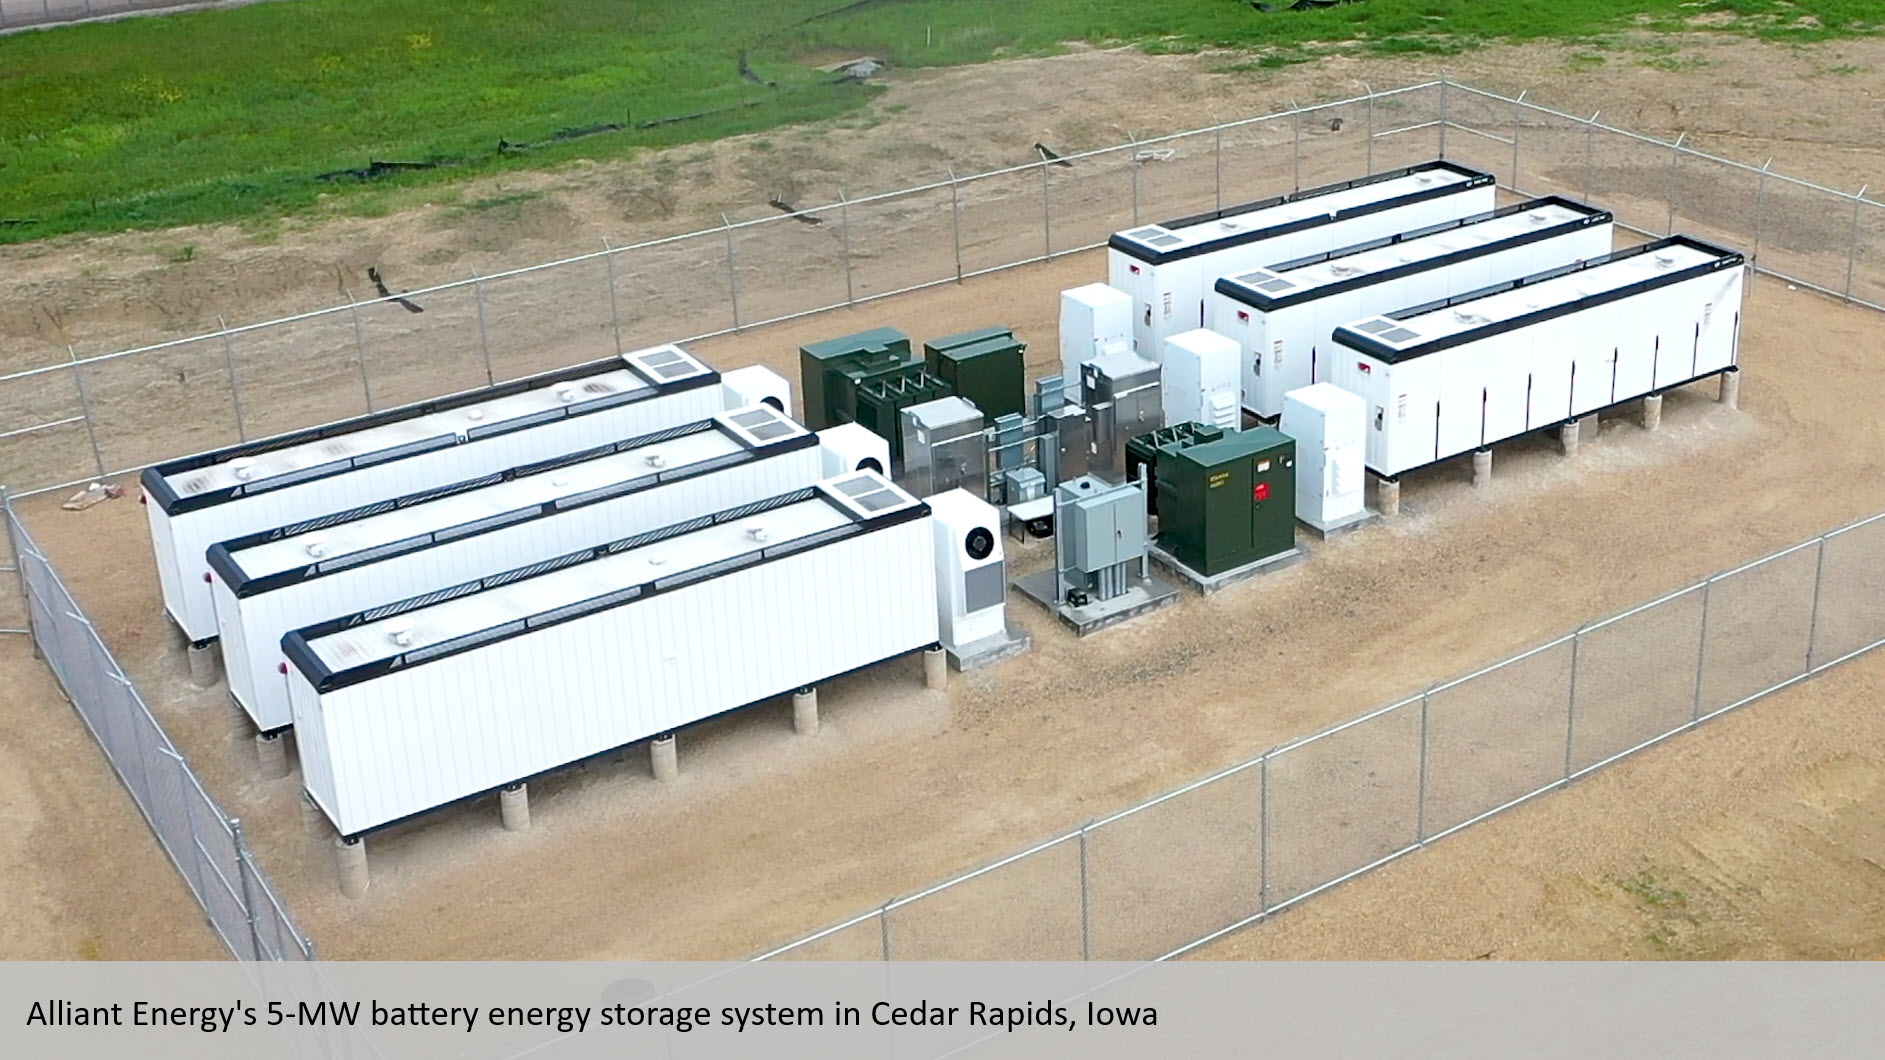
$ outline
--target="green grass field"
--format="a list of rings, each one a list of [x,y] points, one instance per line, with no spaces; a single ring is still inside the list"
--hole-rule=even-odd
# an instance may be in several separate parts
[[[1309,60],[1330,42],[1355,41],[1372,52],[1452,52],[1494,39],[1562,38],[1594,42],[1628,28],[1673,29],[1699,15],[1725,12],[1739,19],[1726,30],[1801,41],[1878,31],[1885,13],[1875,0],[1382,0],[1308,12],[1259,13],[1237,0],[885,0],[846,6],[842,0],[552,0],[289,0],[240,8],[0,36],[0,243],[71,233],[277,217],[320,208],[363,208],[363,188],[444,182],[503,168],[538,167],[830,116],[864,104],[872,90],[831,81],[811,61],[843,51],[874,54],[904,66],[952,65],[1056,50],[1069,41],[1134,44],[1166,52],[1219,46],[1250,51],[1257,66]],[[318,179],[320,174],[366,166],[372,160],[442,163],[436,168],[359,178]],[[620,123],[622,130],[556,141],[556,133]],[[499,153],[499,141],[547,144]],[[770,86],[740,76],[743,52],[754,74]],[[643,121],[703,115],[642,128]]]

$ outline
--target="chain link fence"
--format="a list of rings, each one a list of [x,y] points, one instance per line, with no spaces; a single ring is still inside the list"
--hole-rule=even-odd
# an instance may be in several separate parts
[[[33,644],[100,747],[224,945],[240,960],[314,960],[314,944],[299,931],[254,859],[243,836],[241,821],[222,812],[163,730],[14,511],[10,497],[0,490],[0,511],[10,539],[11,575],[17,582],[27,630]]]
[[[214,0],[0,0],[0,32],[31,27],[46,27],[101,17],[164,13],[172,11],[218,6],[232,6],[233,0],[219,4]]]
[[[1885,644],[1885,513],[1738,567],[1243,763],[763,955],[760,959],[1055,959],[1140,960],[1178,956],[1716,717]]]

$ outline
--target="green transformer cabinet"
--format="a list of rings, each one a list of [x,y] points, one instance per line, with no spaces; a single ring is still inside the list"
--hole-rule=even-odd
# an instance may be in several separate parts
[[[1148,486],[1148,514],[1156,514],[1156,469],[1159,449],[1172,444],[1191,445],[1220,440],[1225,434],[1224,429],[1195,422],[1188,422],[1165,427],[1133,437],[1128,441],[1125,452],[1125,482],[1137,483],[1143,466]]]
[[[952,385],[954,394],[972,401],[990,421],[999,416],[1025,413],[1025,344],[1015,337],[1012,329],[988,326],[924,343],[923,349],[926,371]]]
[[[805,425],[814,431],[855,420],[859,386],[921,366],[912,354],[909,337],[897,329],[885,327],[801,346],[801,389],[803,397]],[[895,438],[894,417],[892,428],[884,437]]]
[[[1186,566],[1207,578],[1287,551],[1294,547],[1295,441],[1273,428],[1263,427],[1201,442],[1178,438],[1157,448],[1154,470],[1159,518],[1158,546]]]

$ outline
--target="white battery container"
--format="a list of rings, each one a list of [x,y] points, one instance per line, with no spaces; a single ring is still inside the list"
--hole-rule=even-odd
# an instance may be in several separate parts
[[[720,375],[672,344],[160,464],[144,470],[141,480],[165,608],[192,642],[205,642],[218,636],[205,556],[210,544],[559,456],[703,418],[724,410]]]
[[[937,643],[938,627],[930,508],[873,472],[860,472],[807,489],[457,587],[450,591],[335,619],[285,637],[294,722],[306,791],[342,835],[353,836],[661,733]]]
[[[1449,162],[1436,161],[1116,233],[1109,240],[1107,284],[1131,297],[1134,348],[1142,356],[1157,359],[1168,336],[1206,325],[1206,298],[1217,278],[1492,210],[1496,205],[1496,188],[1491,174]]]
[[[1589,262],[1443,302],[1355,322],[1335,329],[1330,381],[1362,397],[1368,406],[1367,466],[1385,477],[1731,369],[1736,363],[1745,268],[1742,254],[1680,234],[1613,253]]]
[[[291,724],[281,640],[288,632],[333,617],[412,597],[806,486],[822,478],[823,455],[814,436],[765,404],[568,457],[212,546],[207,553],[229,693],[264,733]]]
[[[1372,242],[1220,278],[1208,299],[1207,326],[1238,341],[1244,407],[1264,418],[1279,415],[1285,393],[1325,379],[1331,332],[1341,324],[1467,293],[1500,283],[1602,256],[1612,250],[1612,216],[1607,212],[1567,199],[1552,196]]]

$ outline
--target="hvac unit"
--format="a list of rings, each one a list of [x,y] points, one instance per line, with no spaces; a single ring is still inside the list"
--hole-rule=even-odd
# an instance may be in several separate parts
[[[1055,540],[1058,577],[1058,601],[1080,606],[1117,597],[1132,587],[1135,570],[1142,568],[1146,554],[1146,493],[1136,484],[1116,485],[1091,476],[1084,476],[1057,486],[1055,496]]]
[[[1294,549],[1294,441],[1273,428],[1261,427],[1208,440],[1177,439],[1159,448],[1155,469],[1159,523],[1158,546],[1181,564],[1208,578]]]
[[[1207,326],[1238,341],[1244,407],[1267,419],[1282,412],[1283,394],[1326,378],[1331,331],[1341,324],[1475,291],[1499,283],[1601,256],[1612,250],[1612,215],[1569,199],[1543,198],[1373,242],[1220,278],[1208,301]]]
[[[1144,356],[1157,358],[1167,337],[1205,325],[1205,302],[1216,278],[1491,210],[1496,206],[1494,178],[1489,174],[1442,160],[1117,233],[1109,239],[1108,284],[1132,298],[1134,348]]]
[[[1126,445],[1130,439],[1165,425],[1160,370],[1156,362],[1123,349],[1103,354],[1082,366],[1082,397],[1092,425],[1092,458],[1087,471],[1114,481],[1123,481]]]
[[[953,394],[970,401],[990,418],[1022,413],[1025,409],[1025,344],[1015,337],[1012,329],[1004,327],[986,327],[927,342],[923,346],[926,371],[949,385]]]
[[[719,375],[677,347],[669,345],[156,465],[142,473],[142,484],[166,609],[192,642],[204,642],[218,635],[205,558],[210,544],[601,445],[709,416],[724,409]]]
[[[800,488],[822,478],[823,455],[815,437],[770,407],[759,405],[622,443],[212,546],[207,555],[230,694],[263,732],[291,724],[281,641],[290,630],[556,557],[630,534],[644,532]]]
[[[939,632],[930,508],[872,472],[863,472],[425,597],[345,616],[288,635],[289,686],[306,790],[343,836],[350,836],[713,716],[938,643]]]
[[[1241,381],[1240,364],[1242,352],[1237,342],[1210,330],[1198,329],[1167,338],[1164,348],[1161,385],[1164,424],[1195,422],[1229,431],[1239,430],[1242,422]]]
[[[1059,324],[1060,358],[1063,378],[1079,379],[1081,365],[1104,353],[1117,349],[1131,349],[1132,339],[1133,302],[1131,296],[1104,284],[1095,283],[1061,292]]]
[[[1367,467],[1386,477],[1730,369],[1735,365],[1744,277],[1741,254],[1689,237],[1677,235],[1459,298],[1355,322],[1335,329],[1330,381],[1367,402]]]
[[[904,473],[900,481],[915,495],[926,498],[952,489],[964,489],[978,497],[986,497],[988,474],[988,455],[983,413],[973,403],[960,397],[947,397],[902,410]]]
[[[721,373],[725,409],[735,409],[753,405],[763,404],[790,416],[792,406],[790,383],[784,378],[766,367],[756,365]]]
[[[960,489],[934,495],[926,500],[932,511],[940,639],[946,648],[960,657],[970,645],[1006,637],[1006,580],[998,509],[980,498]]]
[[[1279,425],[1282,433],[1295,440],[1297,459],[1295,512],[1297,519],[1324,533],[1353,521],[1364,513],[1366,425],[1366,404],[1361,398],[1330,383],[1319,383],[1286,393]]]
[[[853,471],[866,470],[888,475],[890,466],[890,451],[887,441],[864,427],[853,423],[834,426],[817,432],[820,448],[824,458],[823,477],[836,477]]]

